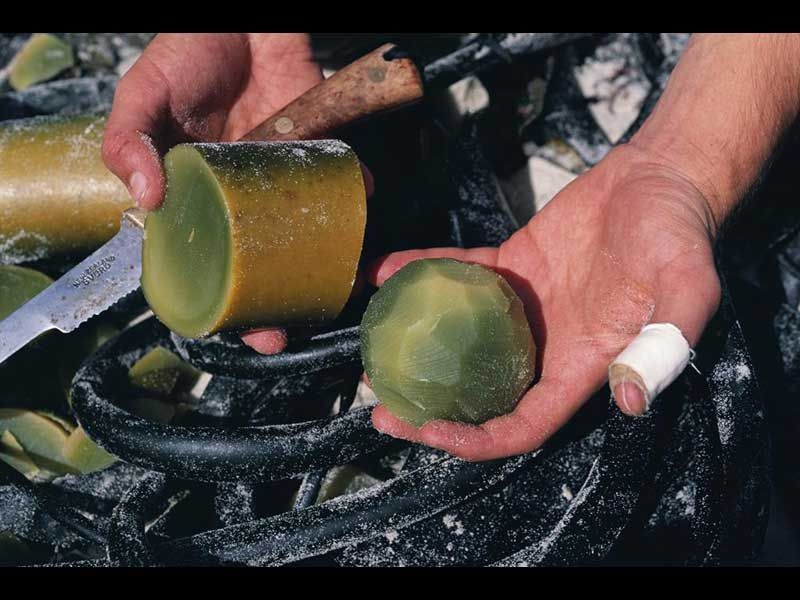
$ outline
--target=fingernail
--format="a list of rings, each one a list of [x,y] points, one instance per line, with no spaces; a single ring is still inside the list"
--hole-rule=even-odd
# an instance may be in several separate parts
[[[135,203],[140,206],[142,201],[144,198],[147,191],[147,180],[143,173],[137,171],[132,174],[129,181],[129,187],[131,195]]]
[[[642,416],[647,410],[644,392],[634,381],[628,380],[624,380],[617,385],[613,391],[614,397],[620,401],[620,403],[624,408],[624,412],[632,416]]]

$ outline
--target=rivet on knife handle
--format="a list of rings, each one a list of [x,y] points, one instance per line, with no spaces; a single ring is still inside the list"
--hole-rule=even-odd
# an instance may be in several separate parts
[[[340,70],[327,79],[308,91],[245,135],[242,139],[249,141],[312,139],[323,137],[340,127],[370,116],[416,102],[423,98],[423,83],[421,75],[413,61],[408,58],[385,59],[384,55],[396,46],[392,44],[385,44]]]

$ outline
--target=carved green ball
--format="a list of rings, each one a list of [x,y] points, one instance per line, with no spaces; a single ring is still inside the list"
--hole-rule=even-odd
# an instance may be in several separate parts
[[[424,259],[410,262],[385,282],[371,299],[361,323],[362,360],[372,388],[379,400],[396,416],[416,426],[438,419],[477,424],[511,411],[528,387],[534,375],[536,350],[522,302],[502,276],[487,268],[450,259]]]

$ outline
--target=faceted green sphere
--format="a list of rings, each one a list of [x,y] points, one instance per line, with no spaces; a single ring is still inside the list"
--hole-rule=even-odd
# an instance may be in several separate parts
[[[416,426],[438,419],[477,424],[511,411],[527,388],[534,376],[535,346],[521,301],[505,280],[490,269],[449,259],[425,259],[411,262],[392,276],[372,298],[361,322],[362,360],[373,390],[380,401],[396,416]]]

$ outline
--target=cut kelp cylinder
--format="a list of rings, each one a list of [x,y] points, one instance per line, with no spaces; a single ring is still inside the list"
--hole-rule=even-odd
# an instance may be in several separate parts
[[[534,373],[535,346],[521,300],[501,276],[486,268],[449,259],[425,259],[411,262],[392,276],[372,298],[361,322],[363,363],[376,396],[392,413],[417,427],[436,418],[476,424],[511,411],[532,380]]]
[[[13,59],[10,65],[9,82],[14,89],[18,91],[38,83],[49,80],[61,72],[75,64],[74,56],[71,46],[55,36],[47,33],[37,33],[30,37]]]
[[[0,320],[2,320],[49,286],[53,281],[50,277],[38,271],[22,267],[7,265],[0,265]]]
[[[105,166],[101,157],[101,145],[105,122],[105,116],[43,116],[0,123],[0,263],[17,263],[39,259],[54,255],[92,250],[110,239],[119,229],[122,212],[133,205],[126,188]]]
[[[221,330],[269,325],[303,325],[331,320],[340,313],[351,293],[363,242],[366,214],[365,189],[358,158],[346,144],[333,140],[294,142],[246,142],[219,144],[181,144],[166,154],[167,195],[162,206],[147,217],[143,250],[142,290],[153,311],[165,325],[183,337],[198,338]]]

